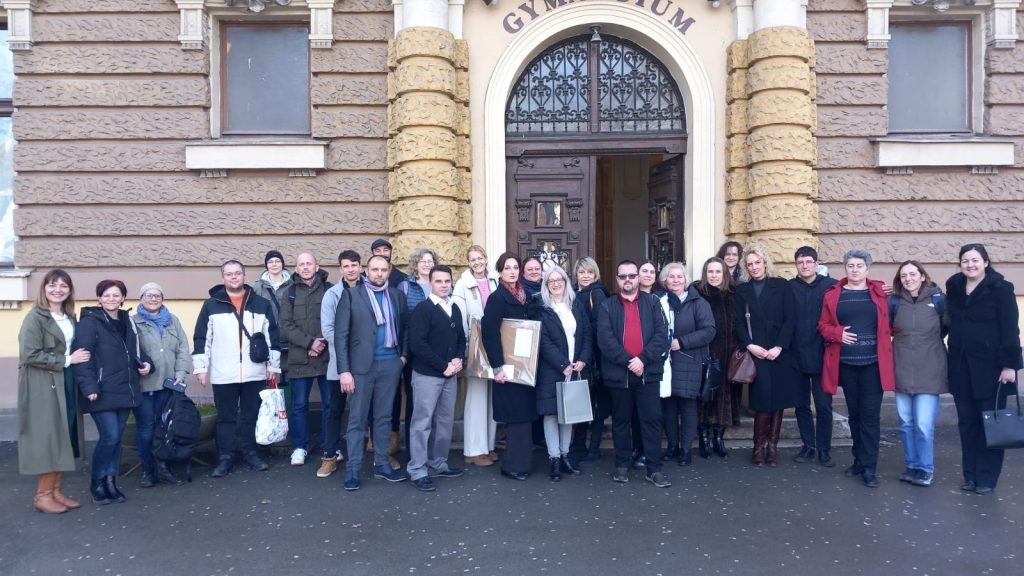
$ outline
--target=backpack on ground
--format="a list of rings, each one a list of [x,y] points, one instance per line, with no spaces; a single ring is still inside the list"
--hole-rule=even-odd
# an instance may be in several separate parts
[[[184,384],[175,384],[171,381],[164,383],[169,395],[158,413],[155,425],[152,449],[154,458],[167,463],[187,463],[187,480],[191,483],[191,458],[198,444],[201,425],[201,416],[193,401],[184,392]]]

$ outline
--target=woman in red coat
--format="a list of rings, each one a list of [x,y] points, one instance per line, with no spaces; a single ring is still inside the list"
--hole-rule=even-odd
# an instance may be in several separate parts
[[[877,487],[876,471],[880,438],[880,414],[883,392],[896,390],[888,304],[883,282],[868,279],[872,259],[870,253],[862,249],[851,249],[843,256],[846,277],[826,291],[818,329],[826,342],[822,378],[824,392],[835,395],[839,385],[843,386],[849,414],[849,423],[853,444],[852,451],[855,462],[845,471],[848,476],[861,476],[865,485],[872,488]]]

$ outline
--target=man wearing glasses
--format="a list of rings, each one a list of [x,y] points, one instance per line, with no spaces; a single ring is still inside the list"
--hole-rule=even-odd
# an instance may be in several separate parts
[[[658,298],[639,290],[638,265],[631,260],[623,260],[617,268],[618,297],[609,297],[602,303],[597,316],[596,338],[601,354],[603,380],[611,398],[615,460],[614,482],[629,482],[628,475],[632,452],[631,419],[635,405],[640,425],[646,459],[646,479],[660,489],[671,485],[661,472],[662,416],[659,389],[665,355],[669,349],[667,325]]]

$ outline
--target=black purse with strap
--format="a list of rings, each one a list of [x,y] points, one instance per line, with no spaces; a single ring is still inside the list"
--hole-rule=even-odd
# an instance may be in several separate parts
[[[244,325],[243,318],[244,310],[241,314],[237,313],[235,314],[241,330],[245,335],[249,341],[249,348],[248,353],[251,361],[258,364],[268,362],[270,358],[270,349],[265,335],[261,331],[257,331],[255,334],[251,334]]]

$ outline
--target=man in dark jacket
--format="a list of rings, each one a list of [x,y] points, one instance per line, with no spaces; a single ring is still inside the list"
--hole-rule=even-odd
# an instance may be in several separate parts
[[[824,340],[816,328],[821,315],[825,290],[837,283],[834,279],[818,274],[818,254],[812,247],[804,246],[795,251],[795,262],[798,275],[789,281],[795,297],[796,324],[792,346],[796,365],[800,373],[799,402],[795,410],[803,447],[793,461],[800,463],[813,461],[816,451],[819,462],[826,467],[834,467],[830,454],[833,421],[832,397],[822,389],[821,376],[823,364]],[[816,418],[811,414],[810,403],[812,396]]]
[[[390,242],[383,238],[377,238],[371,245],[371,254],[375,256],[382,256],[390,263],[391,261],[393,248]],[[392,267],[389,273],[388,280],[388,284],[392,287],[398,288],[407,278],[406,274],[396,267]]]
[[[460,308],[451,301],[452,273],[449,267],[438,264],[430,272],[431,294],[412,311],[409,321],[409,346],[412,357],[413,410],[409,444],[410,458],[407,469],[414,485],[422,491],[434,491],[431,476],[452,478],[462,476],[462,470],[449,466],[448,455],[450,450],[457,389],[457,374],[462,370],[466,349],[466,340]]]
[[[304,466],[309,446],[308,401],[314,379],[318,383],[322,405],[321,444],[325,443],[324,433],[327,429],[327,418],[330,412],[330,390],[326,375],[329,357],[326,340],[321,330],[321,307],[326,291],[332,286],[327,280],[327,271],[320,270],[316,258],[310,253],[302,253],[297,257],[294,272],[290,279],[277,290],[281,338],[291,352],[286,359],[292,398],[291,433],[293,450],[289,461],[292,466]]]
[[[627,483],[632,448],[631,435],[631,419],[635,406],[641,425],[646,462],[646,479],[658,487],[667,487],[671,485],[661,472],[661,453],[662,419],[659,389],[665,357],[669,349],[667,326],[660,302],[652,295],[639,291],[637,263],[627,260],[620,263],[617,268],[618,295],[610,297],[603,302],[597,316],[596,338],[601,354],[602,377],[611,397],[616,470],[613,480]]]

